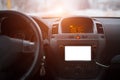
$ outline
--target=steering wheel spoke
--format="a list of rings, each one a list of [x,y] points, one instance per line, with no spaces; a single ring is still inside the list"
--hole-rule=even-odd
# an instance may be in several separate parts
[[[35,42],[31,42],[29,41],[23,40],[23,47],[22,52],[25,53],[31,53],[35,52]]]

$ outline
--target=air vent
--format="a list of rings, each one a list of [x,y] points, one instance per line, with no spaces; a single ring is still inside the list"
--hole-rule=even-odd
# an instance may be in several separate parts
[[[103,29],[102,24],[98,23],[96,23],[98,34],[104,34],[104,30]]]
[[[58,24],[53,24],[52,27],[52,34],[58,34]]]

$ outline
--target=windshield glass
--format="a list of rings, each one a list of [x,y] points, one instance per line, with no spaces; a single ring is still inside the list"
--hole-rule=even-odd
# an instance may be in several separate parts
[[[59,16],[74,15],[91,16],[99,17],[103,16],[101,17],[119,17],[120,15],[120,0],[0,0],[0,10],[15,10],[29,14],[43,16]]]

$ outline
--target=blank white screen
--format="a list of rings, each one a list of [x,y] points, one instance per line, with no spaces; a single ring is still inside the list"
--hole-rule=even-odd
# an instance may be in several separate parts
[[[91,61],[91,46],[65,46],[65,61]]]

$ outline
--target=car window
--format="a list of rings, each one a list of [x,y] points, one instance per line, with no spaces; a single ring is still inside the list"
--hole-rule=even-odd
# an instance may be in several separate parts
[[[103,16],[101,17],[118,17],[120,16],[119,12],[120,14],[120,0],[0,0],[0,10],[6,10],[10,9],[19,11],[29,14],[43,16],[57,16],[74,15],[91,16],[99,17]]]

